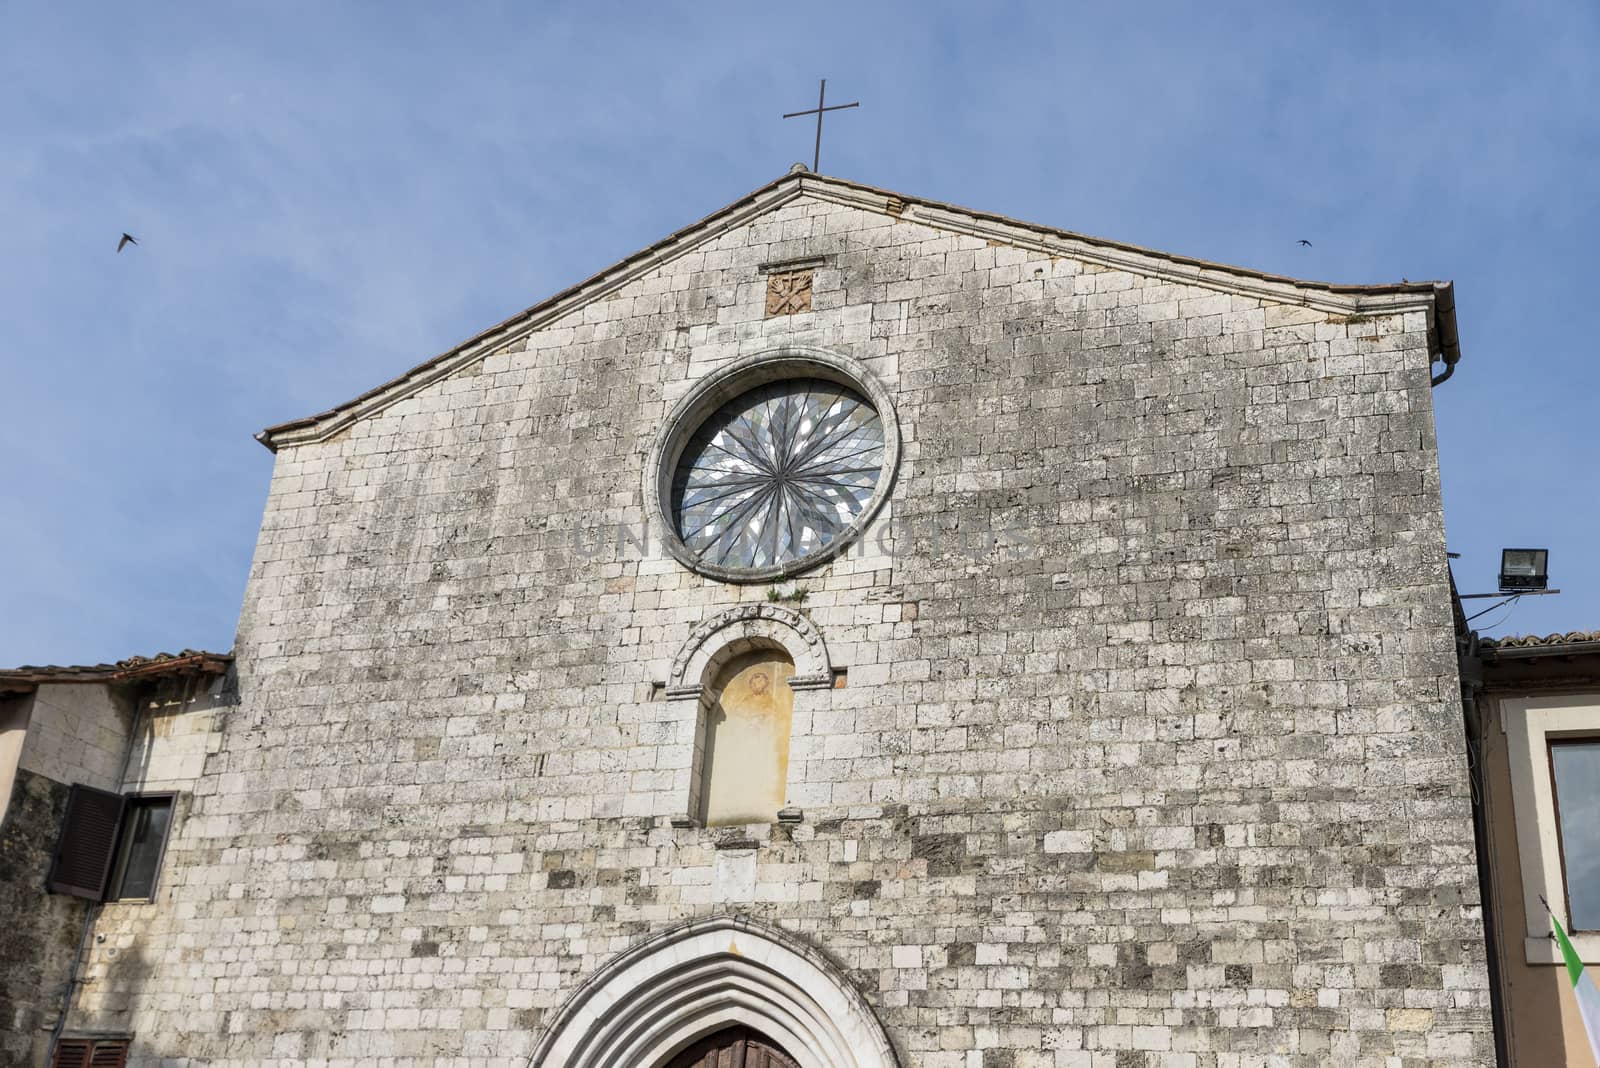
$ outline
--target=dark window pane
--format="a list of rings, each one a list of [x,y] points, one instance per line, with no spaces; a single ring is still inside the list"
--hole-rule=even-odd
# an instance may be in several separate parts
[[[127,806],[119,852],[118,869],[113,881],[113,898],[148,898],[153,896],[158,866],[164,846],[170,819],[171,798],[131,798]]]
[[[1567,895],[1572,929],[1600,931],[1600,739],[1573,742],[1553,741],[1550,747]]]

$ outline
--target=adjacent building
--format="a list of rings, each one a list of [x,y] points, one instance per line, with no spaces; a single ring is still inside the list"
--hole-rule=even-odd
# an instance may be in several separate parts
[[[1467,641],[1464,663],[1469,734],[1483,824],[1480,846],[1506,1063],[1515,1066],[1588,1066],[1594,1059],[1550,926],[1548,907],[1556,913],[1586,965],[1600,965],[1600,633],[1578,633]]]
[[[138,929],[153,915],[173,859],[165,855],[171,828],[184,822],[197,796],[216,727],[215,715],[231,701],[230,655],[189,650],[84,667],[26,667],[0,671],[0,995],[0,1065],[44,1065],[53,1046],[62,1044],[63,1008],[91,981],[114,1000],[128,995],[145,968],[137,945],[97,944],[99,971],[91,978],[84,968],[99,921],[114,923],[123,916]],[[120,1028],[101,1036],[81,1028],[66,1040],[62,1064],[73,1064],[71,1053],[82,1046],[87,1066],[98,1044],[102,1053],[94,1068],[117,1064],[106,1051],[120,1051],[127,1036]]]

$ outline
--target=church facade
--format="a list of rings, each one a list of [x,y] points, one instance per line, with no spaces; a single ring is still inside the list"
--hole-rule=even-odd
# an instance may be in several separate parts
[[[128,1064],[644,1067],[743,1063],[830,1068],[1243,1068],[1272,1065],[1489,1065],[1494,1049],[1430,392],[1431,365],[1457,359],[1452,288],[1430,282],[1347,288],[1279,278],[1046,229],[798,171],[346,405],[262,433],[277,460],[234,651],[238,703],[216,716],[149,902],[102,904],[66,1035],[131,1035]]]

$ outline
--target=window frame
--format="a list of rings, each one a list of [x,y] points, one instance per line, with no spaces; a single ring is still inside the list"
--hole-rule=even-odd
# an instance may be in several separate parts
[[[159,892],[165,857],[176,822],[178,791],[135,791],[123,793],[124,804],[111,859],[102,901],[106,903],[148,904],[155,901]],[[168,802],[168,820],[158,848],[148,896],[124,896],[120,894],[120,883],[127,873],[122,862],[124,841],[132,811],[137,802],[163,800]]]
[[[1539,898],[1563,905],[1559,918],[1565,927],[1571,922],[1565,863],[1562,851],[1553,767],[1550,757],[1550,742],[1600,740],[1600,692],[1589,691],[1556,695],[1500,698],[1500,731],[1506,736],[1509,777],[1525,919],[1524,958],[1528,964],[1561,964],[1561,953],[1550,933],[1549,916]],[[1571,943],[1585,964],[1600,964],[1600,930],[1581,929],[1570,932]]]
[[[1567,863],[1561,817],[1559,784],[1556,778],[1554,751],[1557,746],[1579,744],[1600,745],[1600,726],[1593,732],[1550,732],[1545,734],[1547,766],[1551,782],[1551,798],[1558,859],[1562,884],[1561,888],[1565,917],[1570,926],[1568,935],[1591,934],[1600,934],[1600,927],[1579,927],[1573,919]]]

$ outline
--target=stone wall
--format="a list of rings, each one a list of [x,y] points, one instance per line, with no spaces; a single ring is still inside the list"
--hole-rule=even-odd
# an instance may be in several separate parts
[[[190,791],[203,773],[207,754],[219,743],[216,734],[217,717],[234,699],[229,681],[223,677],[203,680],[174,680],[142,698],[138,728],[133,739],[124,789],[135,792]]]
[[[80,898],[47,893],[45,886],[71,784],[80,782],[102,789],[117,789],[125,751],[129,706],[105,685],[43,684],[31,693],[16,695],[3,702],[7,739],[0,759],[14,758],[15,764],[0,771],[10,798],[0,813],[0,1066],[44,1064],[52,1030],[60,1015],[72,962],[90,906]]]
[[[66,806],[68,786],[23,768],[16,770],[9,807],[0,826],[0,1067],[17,1068],[45,1063],[51,1029],[60,1013],[73,955],[78,945],[89,904],[78,898],[45,893],[45,882]]]
[[[227,717],[169,852],[158,904],[100,924],[138,973],[89,987],[73,1022],[136,1031],[134,1062],[524,1065],[553,1011],[596,966],[640,936],[691,916],[748,909],[802,935],[856,979],[909,1068],[1231,1068],[1262,1064],[1487,1065],[1492,1055],[1430,400],[1426,308],[1343,315],[1221,288],[970,235],[822,197],[803,197],[727,231],[323,441],[280,450],[236,646],[243,704]],[[677,828],[696,702],[656,699],[694,625],[769,590],[713,583],[617,534],[644,521],[645,459],[665,414],[694,380],[736,357],[786,344],[817,346],[863,361],[894,396],[905,448],[889,515],[861,549],[802,577],[802,605],[849,685],[796,693],[788,792],[804,822],[745,830],[759,845],[717,849],[723,831]],[[818,256],[812,311],[766,319],[760,263]],[[92,974],[114,966],[96,946]]]

